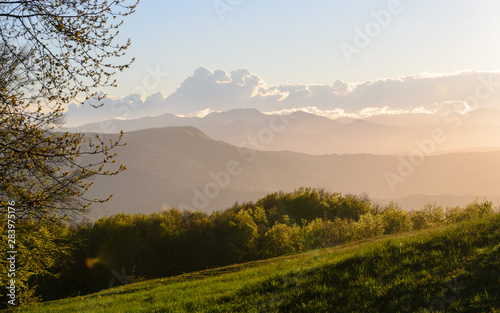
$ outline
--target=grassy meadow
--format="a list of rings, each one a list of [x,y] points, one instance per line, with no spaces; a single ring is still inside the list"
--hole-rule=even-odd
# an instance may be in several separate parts
[[[143,281],[102,291],[95,294],[47,302],[26,308],[22,312],[431,312],[435,311],[458,312],[500,312],[500,234],[500,214],[479,220],[393,235],[386,235],[327,248],[192,273],[168,278]]]

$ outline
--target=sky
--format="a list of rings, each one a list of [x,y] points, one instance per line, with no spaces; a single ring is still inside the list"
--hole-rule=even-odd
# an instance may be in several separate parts
[[[132,40],[128,55],[137,59],[130,69],[117,76],[119,87],[105,91],[111,96],[124,96],[139,90],[146,96],[158,92],[170,95],[199,67],[230,72],[234,70],[244,68],[259,76],[268,84],[333,84],[336,80],[359,82],[427,73],[452,73],[468,70],[491,71],[500,69],[500,1],[478,1],[448,0],[439,1],[385,0],[356,1],[240,0],[200,0],[184,1],[176,0],[162,1],[142,0],[134,14],[126,18],[121,35]],[[369,41],[355,40],[361,31]],[[159,73],[156,79],[150,80],[151,72]],[[347,58],[341,47],[350,51]]]
[[[84,106],[69,105],[68,126],[115,118],[126,119],[170,113],[187,116],[202,116],[213,111],[223,111],[235,108],[256,108],[263,112],[285,112],[297,109],[333,118],[349,115],[366,116],[366,111],[378,114],[446,111],[451,105],[459,108],[457,113],[483,106],[500,106],[500,73],[500,1],[430,0],[302,1],[222,0],[162,1],[142,0],[135,13],[127,17],[120,31],[119,41],[132,40],[127,56],[137,59],[130,68],[116,75],[119,87],[102,90],[111,98],[97,111]]]

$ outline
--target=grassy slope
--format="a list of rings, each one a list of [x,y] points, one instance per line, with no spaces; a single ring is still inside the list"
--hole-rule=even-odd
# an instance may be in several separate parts
[[[448,227],[377,238],[321,250],[232,266],[169,278],[152,280],[115,288],[86,296],[49,302],[24,312],[416,312],[431,308],[455,312],[500,312],[500,214],[492,218]]]

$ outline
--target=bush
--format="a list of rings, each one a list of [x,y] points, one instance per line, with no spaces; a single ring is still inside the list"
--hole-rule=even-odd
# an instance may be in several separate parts
[[[382,216],[384,227],[384,233],[389,234],[411,230],[411,221],[410,216],[407,212],[403,210],[396,204],[391,202],[385,209],[382,214]]]
[[[301,250],[303,246],[301,242],[300,229],[297,225],[290,226],[283,224],[278,223],[273,226],[264,236],[263,243],[263,249],[262,254],[267,257],[272,257],[287,254]]]

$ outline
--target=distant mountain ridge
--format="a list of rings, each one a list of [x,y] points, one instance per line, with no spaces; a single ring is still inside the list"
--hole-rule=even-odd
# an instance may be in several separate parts
[[[128,170],[115,177],[97,177],[91,196],[104,196],[110,193],[114,194],[113,200],[107,204],[94,208],[94,217],[122,212],[135,213],[149,213],[167,207],[175,207],[183,209],[199,209],[207,212],[228,207],[237,201],[249,201],[278,190],[291,191],[302,186],[321,188],[346,193],[358,193],[367,192],[374,199],[395,199],[417,194],[435,195],[444,194],[455,196],[469,195],[478,197],[499,195],[500,177],[500,152],[468,153],[456,153],[425,157],[421,165],[411,165],[409,157],[366,154],[340,155],[336,154],[316,156],[287,151],[274,152],[244,149],[213,139],[195,127],[167,127],[132,131],[125,134],[124,141],[129,145],[117,148],[119,162],[127,166]]]
[[[346,119],[332,120],[325,117],[299,111],[288,115],[266,115],[255,109],[236,109],[224,112],[214,112],[202,118],[196,117],[179,117],[172,114],[128,120],[110,120],[80,126],[69,130],[83,132],[117,133],[121,130],[128,132],[142,129],[179,126],[192,126],[198,128],[212,138],[242,147],[247,142],[247,147],[260,150],[273,151],[285,150],[317,155],[337,153],[342,154],[366,153],[373,154],[408,154],[418,148],[414,142],[429,139],[435,129],[441,129],[445,132],[446,140],[435,147],[434,153],[444,153],[448,151],[469,151],[477,149],[483,150],[487,147],[492,150],[500,150],[500,110],[492,107],[479,109],[463,115],[442,116],[427,114],[378,115],[363,119]],[[273,138],[260,145],[249,145],[249,138],[263,136],[265,132]]]

